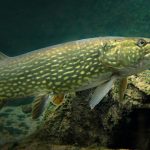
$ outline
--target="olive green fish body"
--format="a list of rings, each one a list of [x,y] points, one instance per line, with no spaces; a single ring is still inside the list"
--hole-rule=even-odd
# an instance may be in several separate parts
[[[1,54],[2,59],[0,62],[0,100],[30,96],[44,95],[51,94],[57,94],[83,90],[88,88],[95,87],[113,79],[114,82],[115,77],[125,77],[132,74],[142,71],[149,68],[150,62],[150,48],[149,39],[142,38],[135,38],[109,37],[105,38],[95,38],[89,39],[70,42],[49,47],[34,51],[29,53],[14,57],[8,57],[4,59]],[[107,86],[111,86],[113,82],[109,82],[104,89],[99,88],[101,90],[107,89]]]
[[[85,86],[93,83],[93,86],[97,86],[99,79],[105,72],[103,67],[99,60],[101,44],[98,39],[94,39],[90,40],[87,40],[74,42],[70,42],[65,44],[42,49],[31,52],[15,57],[8,58],[1,61],[0,68],[0,98],[14,98],[30,96],[35,95],[39,93],[63,93],[69,91],[76,91]],[[112,72],[106,71],[108,75],[107,79],[111,74]]]

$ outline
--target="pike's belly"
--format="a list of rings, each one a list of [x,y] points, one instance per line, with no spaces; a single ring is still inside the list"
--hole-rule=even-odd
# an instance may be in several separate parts
[[[83,85],[79,87],[76,91],[80,91],[88,89],[99,86],[100,85],[110,80],[112,76],[112,72],[107,72],[109,73],[105,73],[101,74],[97,77],[93,78],[90,80],[88,81],[90,82],[83,83]]]

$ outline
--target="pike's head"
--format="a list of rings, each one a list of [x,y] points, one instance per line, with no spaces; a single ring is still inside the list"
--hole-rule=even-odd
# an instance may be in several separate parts
[[[113,72],[119,73],[120,75],[125,76],[131,75],[145,70],[150,68],[150,39],[146,38],[118,38],[114,39],[107,40],[109,41],[107,42],[103,42],[103,54],[100,59],[101,62],[105,67]]]

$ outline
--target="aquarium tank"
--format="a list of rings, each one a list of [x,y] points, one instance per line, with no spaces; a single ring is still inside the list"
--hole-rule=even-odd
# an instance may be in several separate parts
[[[6,0],[0,2],[0,89],[0,149],[5,150],[51,150],[73,150],[128,149],[133,149],[150,150],[150,54],[150,0],[127,0],[129,1],[111,0],[43,0]],[[132,64],[136,65],[135,69]],[[122,70],[122,67],[127,67]]]

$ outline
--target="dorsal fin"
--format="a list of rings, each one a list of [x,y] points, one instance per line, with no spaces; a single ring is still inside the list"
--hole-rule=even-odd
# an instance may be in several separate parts
[[[5,53],[0,52],[0,60],[4,60],[5,59],[10,57],[4,54]]]

